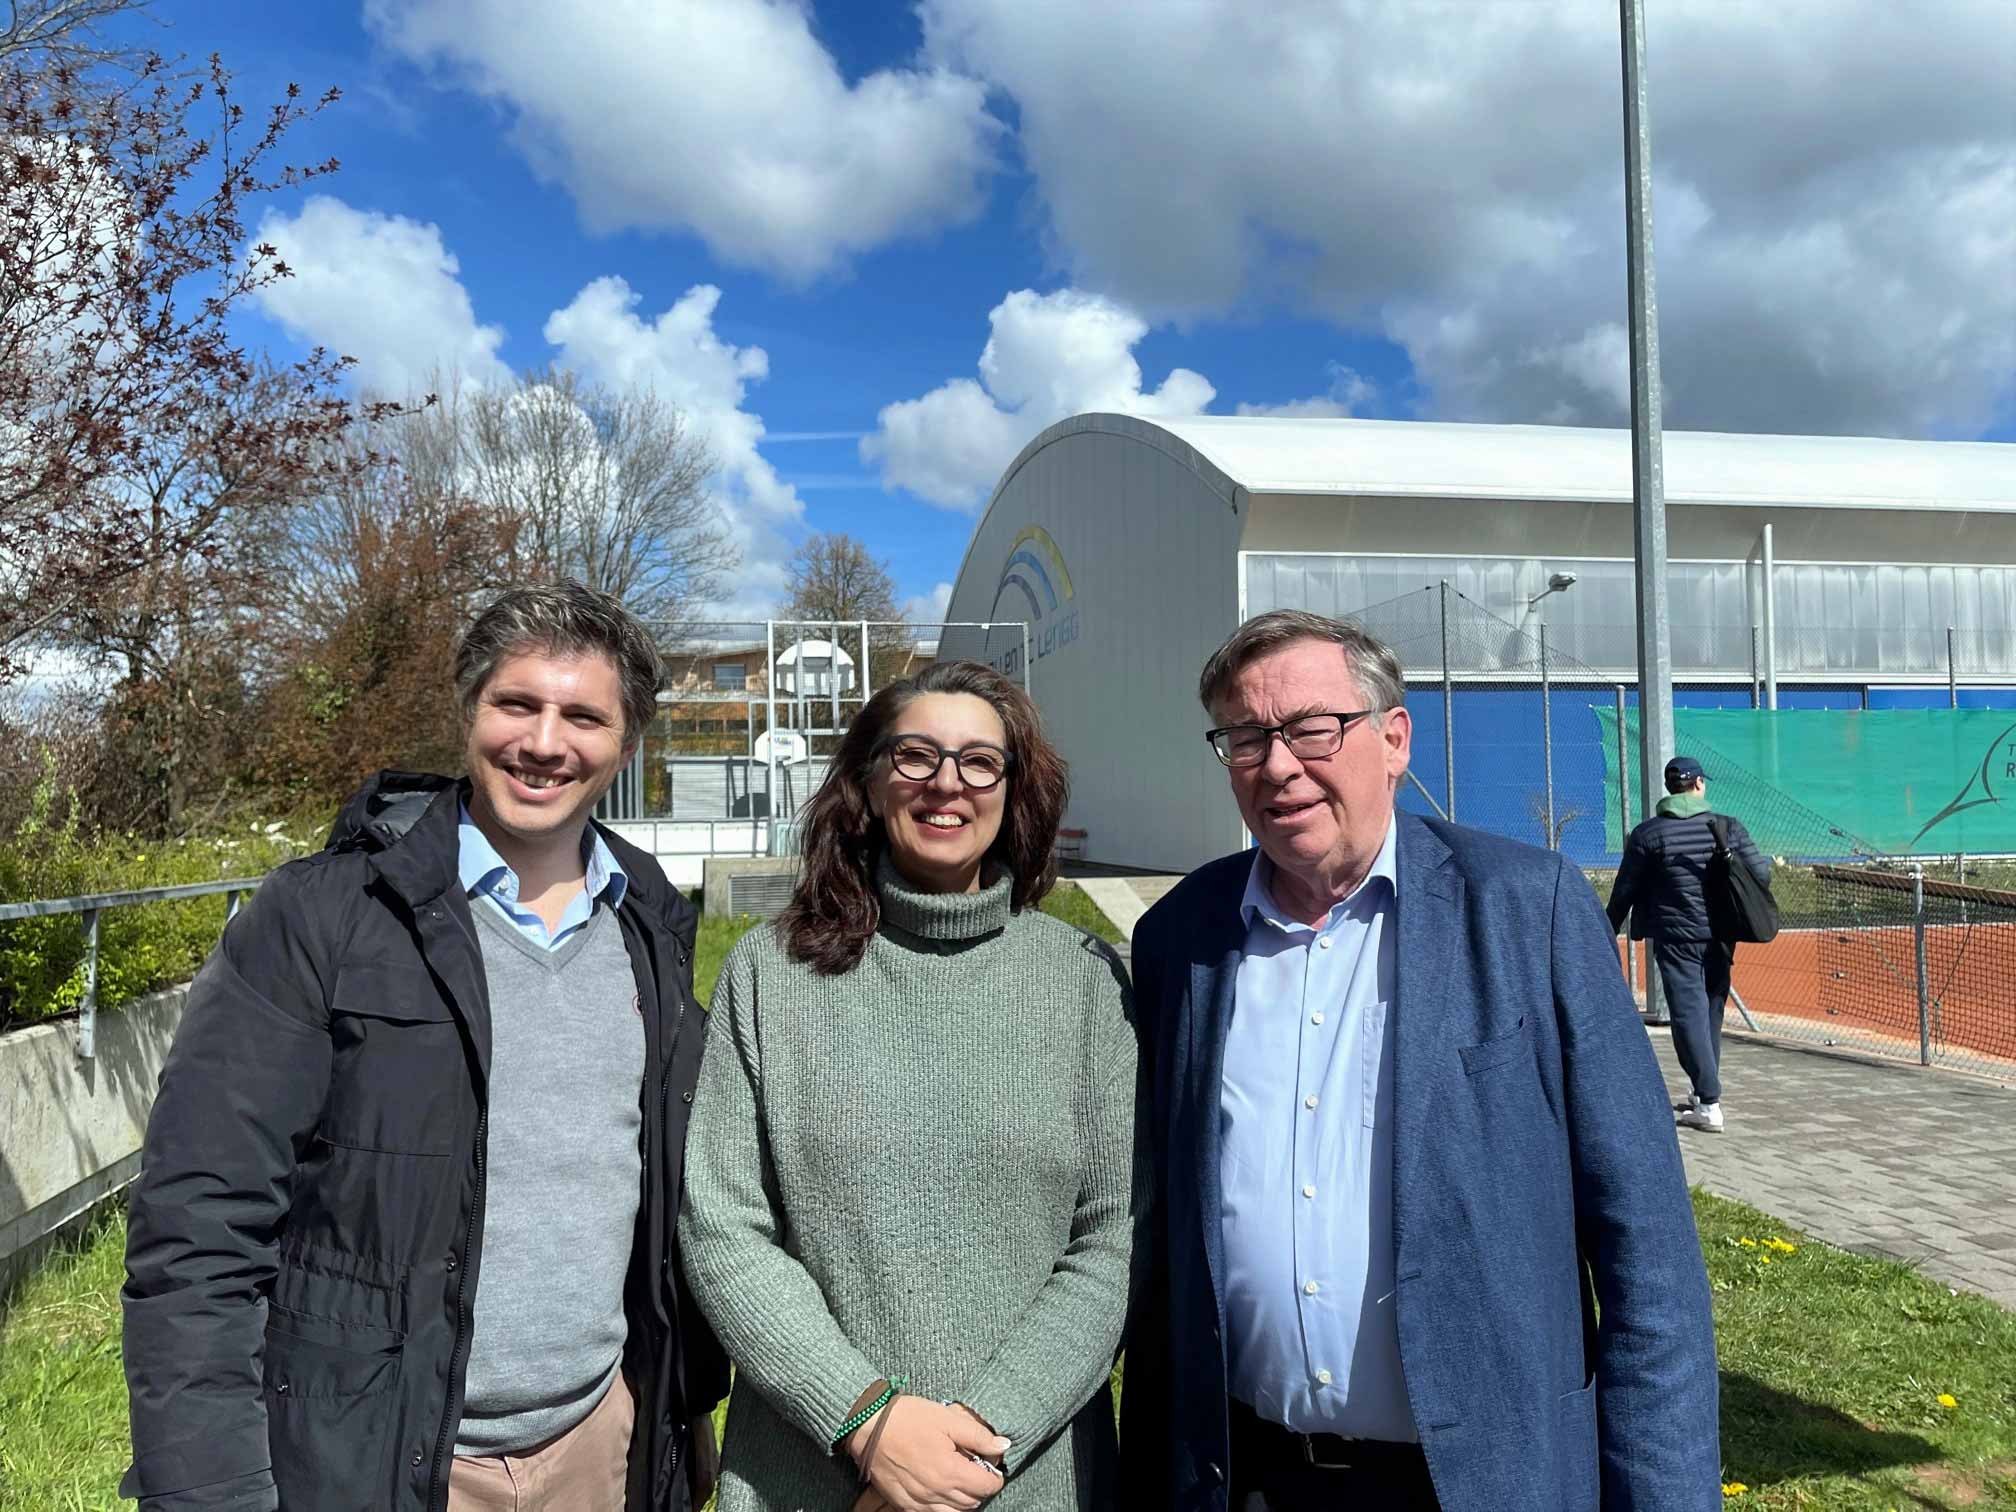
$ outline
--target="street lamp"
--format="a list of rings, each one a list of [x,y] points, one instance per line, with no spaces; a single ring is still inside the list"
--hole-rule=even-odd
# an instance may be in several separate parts
[[[1560,572],[1550,576],[1547,588],[1539,593],[1528,597],[1528,605],[1529,611],[1541,600],[1552,594],[1565,591],[1575,585],[1578,580],[1577,574],[1570,572]]]
[[[1543,737],[1543,765],[1545,776],[1545,812],[1546,842],[1549,848],[1557,848],[1559,843],[1556,821],[1551,725],[1551,683],[1546,622],[1543,616],[1538,627],[1540,691]],[[1568,590],[1579,580],[1574,572],[1558,572],[1551,575],[1546,588],[1528,598],[1529,613],[1547,596]]]

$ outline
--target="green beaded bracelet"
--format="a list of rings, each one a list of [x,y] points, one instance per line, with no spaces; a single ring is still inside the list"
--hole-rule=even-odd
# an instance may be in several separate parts
[[[833,1436],[831,1442],[836,1448],[856,1430],[871,1419],[889,1403],[910,1382],[908,1377],[896,1377],[887,1379],[884,1391],[869,1405],[856,1413],[844,1422]]]

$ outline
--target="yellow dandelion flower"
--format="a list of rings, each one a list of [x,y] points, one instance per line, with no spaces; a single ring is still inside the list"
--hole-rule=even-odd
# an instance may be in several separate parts
[[[1759,1261],[1760,1265],[1764,1266],[1768,1266],[1772,1264],[1772,1259],[1768,1256],[1762,1256]]]
[[[1747,1236],[1739,1239],[1738,1242],[1742,1247],[1757,1248],[1757,1241]]]
[[[1956,1398],[1950,1394],[1941,1392],[1936,1399],[1937,1403],[1943,1408],[1949,1410],[1957,1409],[1959,1404]]]
[[[1733,1497],[1742,1495],[1749,1489],[1746,1484],[1739,1481],[1737,1482],[1723,1483],[1722,1490],[1724,1497]]]

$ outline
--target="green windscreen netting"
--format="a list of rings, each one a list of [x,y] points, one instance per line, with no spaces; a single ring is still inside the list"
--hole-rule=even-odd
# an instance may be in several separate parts
[[[1677,709],[1675,751],[1701,759],[1715,808],[1739,815],[1765,852],[1782,856],[1846,856],[1864,848],[1894,854],[2016,854],[2016,721],[2008,710],[1693,710]],[[1603,729],[1607,837],[1611,851],[1620,848],[1616,714],[1600,705],[1592,708]],[[1638,816],[1637,710],[1626,711],[1631,815]]]

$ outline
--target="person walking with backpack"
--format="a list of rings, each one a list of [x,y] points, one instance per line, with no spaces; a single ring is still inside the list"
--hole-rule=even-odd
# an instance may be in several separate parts
[[[1679,1125],[1704,1132],[1723,1132],[1725,1125],[1719,1076],[1721,1034],[1737,935],[1725,923],[1717,929],[1709,878],[1718,849],[1749,872],[1761,888],[1768,888],[1772,867],[1738,819],[1713,814],[1706,796],[1706,776],[1698,759],[1677,755],[1663,769],[1667,794],[1628,837],[1606,909],[1613,929],[1621,931],[1628,914],[1632,940],[1649,940],[1669,1002],[1675,1051],[1693,1090],[1688,1106],[1679,1112]]]

